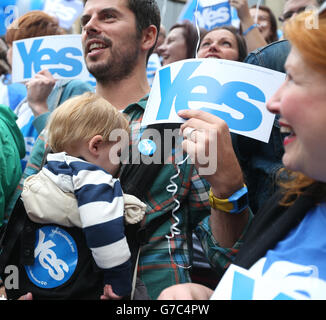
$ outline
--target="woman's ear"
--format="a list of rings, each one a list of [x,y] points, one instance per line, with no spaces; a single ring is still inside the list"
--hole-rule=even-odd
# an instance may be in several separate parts
[[[104,141],[102,136],[100,135],[96,135],[89,141],[88,146],[89,152],[94,156],[98,156],[99,154],[100,147],[101,147]]]

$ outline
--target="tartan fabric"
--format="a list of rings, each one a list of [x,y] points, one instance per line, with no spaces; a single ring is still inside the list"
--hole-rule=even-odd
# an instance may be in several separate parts
[[[200,222],[195,231],[195,232],[199,239],[210,263],[212,267],[219,274],[220,278],[224,273],[228,267],[234,260],[237,254],[243,243],[243,238],[247,230],[251,223],[253,217],[253,213],[249,209],[249,219],[247,224],[237,242],[233,246],[232,248],[226,248],[220,247],[218,243],[215,239],[213,235],[211,230],[209,217],[204,218],[202,222]]]
[[[193,164],[186,162],[180,166],[180,174],[174,181],[178,187],[176,195],[176,199],[180,202],[180,208],[174,213],[179,220],[178,227],[181,232],[169,241],[165,236],[170,234],[170,227],[177,221],[172,217],[155,231],[151,237],[148,244],[142,247],[141,250],[138,268],[138,275],[145,284],[151,298],[155,299],[164,288],[179,283],[190,282],[191,251],[189,249],[192,231],[204,217],[210,214],[208,195],[209,186],[207,182],[199,177]],[[145,224],[152,219],[169,212],[177,205],[171,193],[165,189],[170,183],[170,178],[177,173],[177,167],[176,162],[180,161],[180,154],[184,156],[181,146],[182,136],[178,142],[177,140],[175,154],[169,157],[169,164],[164,165],[146,196],[145,201],[147,205],[147,210],[144,222]],[[137,104],[131,105],[126,108],[124,112],[129,118],[131,131],[131,138],[132,144],[137,145],[139,140],[140,132],[140,126],[147,100],[143,99]],[[175,162],[173,158],[178,158]]]

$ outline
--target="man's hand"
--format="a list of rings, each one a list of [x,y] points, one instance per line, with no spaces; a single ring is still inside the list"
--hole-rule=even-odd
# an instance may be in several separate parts
[[[158,300],[209,300],[213,292],[211,289],[202,285],[193,283],[186,283],[184,284],[180,284],[172,286],[162,291],[158,298]]]

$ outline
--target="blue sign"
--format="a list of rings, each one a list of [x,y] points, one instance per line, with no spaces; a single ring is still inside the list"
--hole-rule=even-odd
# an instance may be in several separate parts
[[[13,82],[24,82],[34,77],[39,72],[46,69],[57,79],[75,79],[77,78],[83,81],[91,81],[96,82],[90,76],[85,63],[83,55],[83,51],[80,34],[70,34],[66,35],[50,36],[45,37],[33,38],[16,41],[13,44],[13,63],[12,78]]]
[[[40,47],[44,39],[39,39],[34,41],[32,46],[29,52],[27,52],[24,42],[17,43],[17,47],[19,52],[22,59],[25,63],[24,68],[24,78],[32,78],[32,69],[34,66],[34,72],[37,73],[42,70],[42,66],[47,65],[55,65],[61,63],[71,68],[71,70],[67,70],[66,68],[49,68],[49,70],[53,75],[57,73],[60,77],[75,77],[81,72],[83,67],[81,63],[77,60],[67,56],[82,56],[82,52],[76,48],[72,47],[63,48],[57,52],[55,50],[48,48],[40,50]]]
[[[46,226],[37,230],[36,239],[36,245],[34,253],[35,260],[33,266],[25,266],[25,269],[30,281],[40,288],[54,288],[63,284],[69,280],[76,268],[78,260],[78,253],[76,244],[73,238],[64,230],[58,227],[52,226]]]
[[[197,21],[199,27],[209,30],[219,26],[228,25],[232,24],[232,19],[231,8],[229,2],[221,0],[209,1],[214,4],[207,6],[203,0],[199,2],[197,8],[197,0],[189,1],[186,5],[184,9],[181,13],[178,19],[179,22],[186,20],[192,21],[195,25],[196,21]]]

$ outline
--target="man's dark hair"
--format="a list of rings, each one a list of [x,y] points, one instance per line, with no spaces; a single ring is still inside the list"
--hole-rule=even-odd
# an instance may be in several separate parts
[[[128,8],[135,14],[136,22],[136,27],[138,36],[140,36],[143,30],[147,29],[151,25],[156,26],[157,30],[157,37],[159,33],[161,23],[160,10],[156,1],[157,0],[126,0]],[[157,38],[155,42],[155,43],[148,53],[147,60],[152,53],[156,44]],[[84,0],[84,4],[88,1]]]
[[[152,53],[156,44],[158,35],[159,34],[161,22],[160,11],[156,0],[127,0],[127,4],[129,9],[135,14],[136,20],[136,26],[138,34],[140,35],[144,29],[148,28],[150,25],[154,25],[157,29],[157,35],[155,43],[148,53],[147,60]]]

